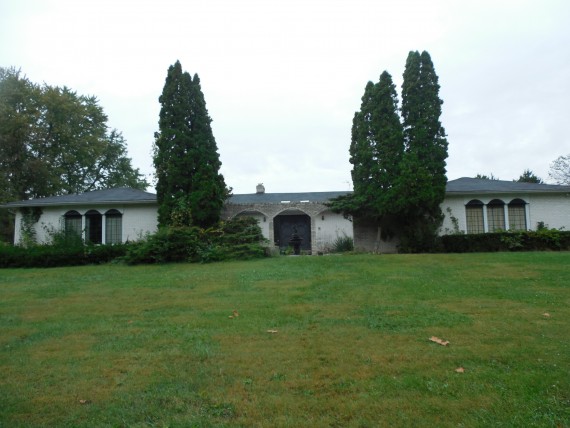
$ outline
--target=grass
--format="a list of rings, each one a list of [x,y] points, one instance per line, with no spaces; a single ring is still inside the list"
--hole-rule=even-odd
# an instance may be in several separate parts
[[[317,257],[285,257],[247,262],[232,262],[203,265],[124,266],[114,265],[48,269],[0,270],[0,426],[146,427],[211,426],[305,427],[428,426],[568,427],[570,418],[570,253],[498,253],[459,255],[352,255]],[[451,342],[444,347],[428,340],[432,335]]]

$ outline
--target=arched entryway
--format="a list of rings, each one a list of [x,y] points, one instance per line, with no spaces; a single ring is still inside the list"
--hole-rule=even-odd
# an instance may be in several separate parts
[[[287,210],[282,212],[273,219],[274,239],[276,245],[281,249],[285,249],[290,246],[290,241],[295,233],[302,239],[300,249],[303,251],[311,251],[311,217],[299,210]]]

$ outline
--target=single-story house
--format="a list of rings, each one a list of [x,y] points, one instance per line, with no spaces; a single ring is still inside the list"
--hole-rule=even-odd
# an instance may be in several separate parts
[[[570,230],[570,186],[565,186],[467,178],[461,178],[447,182],[445,199],[441,206],[445,216],[440,234],[463,232],[468,233],[482,233],[500,230],[535,230],[540,222],[549,227]],[[301,249],[314,254],[321,251],[326,252],[338,237],[353,237],[357,248],[370,251],[395,252],[397,241],[381,241],[378,229],[372,225],[346,218],[342,214],[333,213],[324,203],[348,192],[266,193],[263,185],[258,185],[255,193],[232,195],[226,204],[221,216],[226,219],[238,216],[250,216],[257,219],[265,237],[281,248],[286,247],[294,234],[301,238]],[[51,230],[76,230],[87,241],[95,243],[115,243],[135,240],[157,229],[157,203],[155,194],[129,188],[118,188],[88,192],[77,195],[66,195],[8,203],[1,207],[16,210],[15,243],[20,242],[22,236],[23,214],[27,208],[39,209],[40,215],[34,225],[37,242],[47,242]]]
[[[447,182],[446,195],[442,208],[445,218],[442,228],[443,234],[453,231],[455,221],[459,230],[468,233],[484,233],[502,230],[536,230],[539,223],[551,228],[570,230],[570,186],[555,185],[495,180],[467,178],[462,178]]]
[[[148,232],[156,232],[157,224],[157,203],[155,194],[129,188],[115,188],[82,193],[27,200],[5,204],[3,208],[16,209],[14,243],[21,242],[25,213],[31,209],[39,210],[39,218],[34,225],[37,242],[42,243],[49,241],[51,232],[64,229],[76,231],[81,234],[84,240],[97,244],[106,243],[116,243],[137,240]]]

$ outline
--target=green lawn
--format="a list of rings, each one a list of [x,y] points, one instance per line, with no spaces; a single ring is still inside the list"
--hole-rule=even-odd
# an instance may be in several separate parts
[[[0,270],[0,426],[147,427],[207,426],[309,427],[428,426],[570,427],[570,252],[451,255],[352,255],[315,257],[284,257],[246,262],[144,266],[113,265],[46,269]],[[445,347],[429,340],[433,335],[451,343]]]

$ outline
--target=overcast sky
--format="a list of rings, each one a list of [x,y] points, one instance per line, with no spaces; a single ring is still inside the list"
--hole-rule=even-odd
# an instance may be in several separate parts
[[[151,153],[160,107],[158,102],[169,66],[179,59],[184,70],[200,76],[227,184],[237,193],[253,193],[258,182],[263,182],[268,192],[348,190],[352,188],[348,150],[353,114],[359,109],[366,81],[377,82],[384,69],[391,73],[400,92],[406,58],[410,50],[429,51],[441,85],[440,96],[444,101],[442,119],[449,140],[448,179],[485,174],[508,180],[518,178],[526,168],[547,180],[550,163],[560,156],[570,154],[570,0],[509,1],[497,0],[460,1],[456,0],[152,0],[0,0],[0,67],[16,66],[33,82],[70,87],[83,95],[95,95],[109,118],[108,125],[123,132],[134,166],[152,177],[153,171]]]

